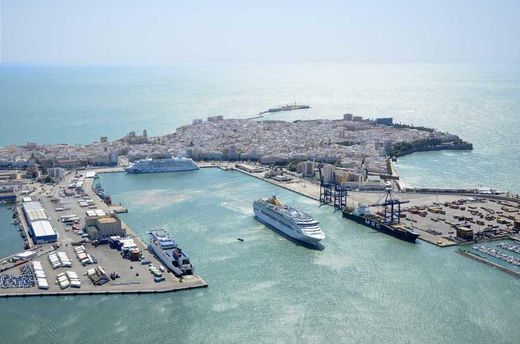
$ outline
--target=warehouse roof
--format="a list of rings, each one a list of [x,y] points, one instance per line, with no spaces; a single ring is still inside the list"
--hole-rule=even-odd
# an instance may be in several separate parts
[[[102,218],[98,219],[98,222],[104,224],[115,223],[116,221],[117,220],[111,217],[104,217],[106,218]]]
[[[40,202],[34,201],[30,201],[32,202],[25,202],[23,203],[23,207],[25,211],[34,210],[44,210],[44,209]]]
[[[96,209],[92,210],[87,210],[86,212],[87,216],[92,217],[101,216],[105,216],[107,215],[105,211],[100,209]]]
[[[48,218],[44,210],[40,209],[38,210],[27,210],[26,213],[27,218],[29,221],[44,220],[48,219]]]
[[[56,235],[56,232],[49,221],[47,220],[37,220],[39,221],[35,221],[31,222],[31,226],[35,237],[40,237]]]

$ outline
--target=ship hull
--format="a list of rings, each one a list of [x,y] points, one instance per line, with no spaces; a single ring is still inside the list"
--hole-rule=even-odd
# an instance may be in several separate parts
[[[198,170],[200,168],[196,166],[192,166],[194,167],[176,167],[160,169],[144,169],[130,168],[126,169],[126,172],[130,174],[137,174],[158,173],[177,172]]]
[[[383,233],[408,242],[415,243],[417,238],[420,236],[416,233],[413,233],[396,230],[387,225],[362,216],[357,215],[344,211],[343,212],[343,217],[355,222]]]
[[[167,268],[175,274],[175,275],[180,276],[182,275],[182,272],[180,268],[174,266],[172,262],[172,259],[169,258],[167,254],[158,247],[150,243],[148,247],[164,265]]]
[[[264,224],[269,226],[291,238],[307,244],[316,245],[321,241],[321,239],[313,238],[309,236],[306,236],[300,233],[289,227],[284,225],[277,221],[262,213],[261,209],[254,208],[255,218]]]

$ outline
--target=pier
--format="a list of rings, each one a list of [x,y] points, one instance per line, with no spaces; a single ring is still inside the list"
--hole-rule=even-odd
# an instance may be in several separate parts
[[[507,237],[519,229],[515,223],[520,223],[519,205],[517,199],[499,195],[451,192],[426,193],[420,192],[398,192],[397,197],[401,200],[410,203],[402,212],[404,222],[420,234],[419,239],[439,247],[448,247],[475,241],[487,241]],[[266,170],[258,172],[248,171],[242,168],[236,168],[230,163],[217,165],[224,170],[233,170],[280,187],[316,201],[320,202],[320,185],[300,177],[294,177],[289,181],[281,181],[265,176]],[[346,201],[348,206],[355,207],[358,203],[367,204],[375,203],[381,196],[378,191],[356,191],[350,190]],[[470,237],[458,237],[458,227],[470,228],[475,235]],[[488,211],[497,213],[493,216],[489,217]],[[503,216],[495,216],[504,212]],[[514,219],[518,216],[518,220]]]
[[[126,229],[127,236],[133,238],[139,249],[143,254],[143,260],[139,261],[133,261],[123,258],[118,250],[111,248],[107,245],[94,245],[90,243],[82,243],[86,251],[96,259],[96,264],[83,266],[76,257],[74,248],[82,242],[82,238],[64,223],[58,220],[63,215],[74,214],[80,217],[80,227],[84,226],[86,209],[78,204],[78,198],[68,197],[61,200],[68,203],[69,210],[57,212],[51,198],[60,197],[59,192],[60,187],[68,184],[72,176],[68,176],[64,181],[54,188],[54,194],[50,196],[39,194],[34,195],[32,199],[40,201],[58,235],[58,242],[36,245],[29,241],[32,245],[31,249],[36,252],[36,256],[28,260],[2,266],[3,274],[19,275],[20,268],[31,265],[34,260],[40,262],[48,283],[48,289],[40,289],[36,286],[28,288],[0,288],[0,297],[52,296],[81,295],[136,294],[172,292],[209,286],[202,277],[196,275],[184,276],[180,278],[169,272],[163,272],[164,281],[154,282],[154,276],[148,269],[149,265],[141,263],[146,260],[156,267],[163,265],[152,253],[147,251],[147,245],[132,230],[127,224],[121,221],[121,226]],[[86,271],[97,266],[101,266],[107,274],[116,273],[120,277],[101,285],[94,285],[86,275]],[[62,289],[55,283],[60,275],[66,271],[76,271],[82,287]],[[83,197],[90,199],[94,202],[96,208],[108,212],[111,208],[92,191],[93,178],[87,178],[83,188]],[[49,252],[62,252],[69,257],[73,266],[53,269],[48,257]],[[19,209],[20,218],[26,232],[29,227],[20,208]],[[119,169],[103,169],[96,172],[119,172]]]
[[[465,250],[457,250],[457,253],[470,258],[487,265],[500,270],[507,273],[519,278],[520,278],[520,273],[516,271],[509,269],[506,267],[499,264],[495,263],[476,254],[472,252]]]

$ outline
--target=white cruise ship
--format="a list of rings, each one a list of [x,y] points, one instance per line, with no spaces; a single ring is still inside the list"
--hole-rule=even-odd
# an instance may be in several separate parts
[[[254,212],[257,219],[262,222],[273,227],[287,235],[297,240],[311,244],[316,244],[325,238],[325,234],[320,230],[319,222],[309,215],[289,206],[282,205],[276,196],[274,196],[266,200],[256,200],[253,204]]]
[[[199,169],[197,165],[192,159],[186,158],[180,158],[172,157],[174,158],[162,159],[149,159],[137,160],[130,164],[125,170],[129,173],[155,173],[166,172],[187,171]]]
[[[171,238],[166,230],[156,230],[146,233],[150,235],[149,245],[149,250],[153,251],[157,257],[161,260],[164,265],[177,276],[192,275],[194,270],[189,258],[177,245],[174,239]]]

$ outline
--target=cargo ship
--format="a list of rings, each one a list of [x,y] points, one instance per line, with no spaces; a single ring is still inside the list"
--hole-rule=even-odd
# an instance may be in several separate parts
[[[315,245],[326,237],[321,230],[319,222],[309,215],[287,205],[282,205],[277,197],[274,196],[265,200],[261,199],[257,200],[253,203],[253,207],[255,216],[258,220],[293,238],[302,242]]]
[[[369,206],[360,204],[355,208],[351,208],[347,207],[342,211],[343,217],[355,222],[383,233],[408,242],[415,243],[417,239],[420,235],[412,229],[400,223],[401,211],[401,204],[409,202],[402,202],[391,197],[391,189],[387,189],[387,193],[383,203],[377,203]],[[375,215],[370,213],[369,207],[384,207],[384,216]]]
[[[165,266],[177,276],[181,277],[187,275],[193,275],[194,269],[188,257],[177,244],[173,238],[171,238],[166,230],[154,230],[147,233],[150,239],[148,248],[152,252],[160,259]]]

